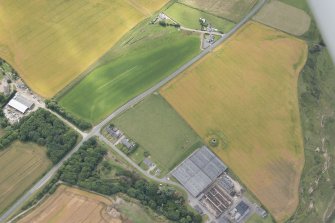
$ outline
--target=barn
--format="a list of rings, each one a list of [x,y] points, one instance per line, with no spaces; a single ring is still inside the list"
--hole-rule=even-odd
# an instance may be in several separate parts
[[[29,109],[31,109],[33,106],[35,104],[22,96],[18,94],[17,94],[9,101],[8,106],[9,106],[13,108],[23,114]]]

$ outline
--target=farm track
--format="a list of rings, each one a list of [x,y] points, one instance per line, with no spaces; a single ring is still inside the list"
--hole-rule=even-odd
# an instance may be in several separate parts
[[[57,164],[46,174],[30,189],[11,206],[0,218],[0,222],[4,222],[11,216],[26,202],[34,196],[34,194],[50,180],[64,163],[67,160],[82,146],[83,142],[92,137],[98,136],[101,140],[110,145],[112,149],[120,155],[127,161],[137,170],[149,178],[160,183],[164,183],[175,186],[179,188],[183,189],[180,184],[170,181],[164,178],[163,179],[159,179],[147,173],[143,170],[135,163],[128,157],[119,150],[106,139],[100,134],[101,129],[113,119],[119,115],[140,102],[145,98],[153,93],[176,77],[199,60],[209,54],[212,50],[220,45],[235,33],[259,11],[263,7],[267,0],[260,0],[257,4],[234,28],[223,36],[211,46],[205,50],[188,62],[182,66],[176,71],[166,78],[161,81],[151,88],[129,101],[114,112],[97,125],[88,133],[84,133],[75,128],[81,135],[82,139],[73,150],[72,150]],[[62,120],[68,123],[68,121],[64,120],[61,116],[57,116]],[[189,196],[187,197],[190,199],[193,197]],[[189,202],[198,202],[193,200]]]

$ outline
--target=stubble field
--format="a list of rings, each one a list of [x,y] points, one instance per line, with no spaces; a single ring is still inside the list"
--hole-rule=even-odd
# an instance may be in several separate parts
[[[116,197],[108,197],[89,192],[72,187],[69,187],[61,184],[57,189],[56,192],[46,199],[34,209],[32,210],[18,221],[20,223],[42,223],[46,222],[77,223],[91,222],[108,223],[168,223],[171,222],[156,214],[150,209],[142,205],[137,201],[121,195]]]
[[[307,45],[302,41],[280,32],[256,23],[250,22],[242,29],[218,49],[195,65],[178,78],[162,88],[161,93],[166,99],[206,142],[213,138],[219,139],[219,147],[212,148],[217,154],[268,209],[278,221],[282,221],[291,215],[297,206],[299,182],[304,160],[303,145],[298,104],[297,89],[297,82],[300,71],[305,63],[307,55]]]
[[[0,0],[0,57],[9,62],[19,73],[24,80],[34,91],[43,96],[49,98],[53,96],[73,80],[91,65],[119,40],[123,35],[151,13],[157,10],[165,4],[168,0],[160,0],[156,1],[148,0],[134,1],[114,0],[110,1],[102,0],[40,1],[22,1]]]
[[[259,22],[269,26],[283,31],[297,36],[301,36],[309,30],[310,22],[311,24],[311,19],[309,15],[301,9],[295,7],[284,3],[279,1],[272,1],[265,5],[253,19]]]
[[[0,152],[0,213],[4,211],[13,202],[39,178],[51,165],[51,161],[47,158],[46,153],[46,148],[41,147],[31,143],[24,144],[20,142],[14,142],[11,146]]]
[[[36,209],[17,222],[24,223],[37,222],[75,222],[79,223],[84,222],[115,223],[122,223],[120,217],[116,216],[109,215],[106,210],[107,206],[112,205],[112,201],[104,197],[77,189],[68,187],[62,185],[57,189],[55,193],[51,196]]]
[[[227,19],[237,23],[238,22],[250,11],[255,4],[256,4],[257,0],[205,0],[207,1],[201,0],[178,0],[178,2],[182,3],[201,10]]]

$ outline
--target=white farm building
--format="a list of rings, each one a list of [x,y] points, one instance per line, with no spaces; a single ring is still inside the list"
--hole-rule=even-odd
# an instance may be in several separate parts
[[[23,114],[29,109],[31,109],[33,106],[35,104],[22,96],[18,94],[17,94],[9,101],[8,106],[9,106],[15,109]]]

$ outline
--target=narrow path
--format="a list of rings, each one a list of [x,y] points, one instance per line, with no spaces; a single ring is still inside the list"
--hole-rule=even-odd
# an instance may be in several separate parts
[[[100,131],[102,127],[109,123],[113,119],[117,116],[135,105],[173,79],[195,63],[202,58],[211,52],[213,48],[217,47],[225,41],[235,33],[246,23],[263,7],[267,0],[259,0],[256,6],[231,30],[223,36],[210,47],[200,53],[169,76],[161,81],[151,88],[129,101],[118,109],[97,125],[88,133],[84,133],[79,130],[75,128],[82,136],[82,140],[57,164],[52,168],[36,183],[5,212],[0,218],[0,222],[6,222],[4,221],[16,212],[23,204],[33,197],[33,195],[51,179],[63,164],[67,160],[80,148],[83,142],[94,136],[101,136]],[[174,182],[168,181],[165,179],[159,179],[150,175],[151,179],[155,180],[158,182],[165,183],[176,186],[182,189],[181,185]],[[146,176],[148,176],[141,168],[135,168],[137,169]],[[189,196],[189,202],[196,202],[198,201],[191,200],[193,196]],[[59,118],[67,123],[69,123],[68,121],[58,115]],[[133,165],[134,162],[128,158],[127,161]],[[117,148],[113,144],[113,149]],[[68,125],[73,126],[72,123]]]
[[[225,34],[218,32],[213,32],[212,30],[212,32],[200,30],[188,28],[181,26],[180,29],[185,31],[194,32],[202,34],[210,34],[217,35],[223,37],[225,36]]]

